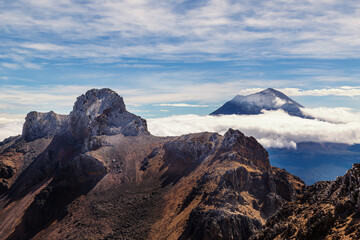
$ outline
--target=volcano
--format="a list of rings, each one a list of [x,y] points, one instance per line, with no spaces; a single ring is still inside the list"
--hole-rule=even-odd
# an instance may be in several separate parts
[[[260,92],[245,96],[239,95],[236,96],[231,100],[227,102],[222,106],[218,109],[211,113],[210,115],[229,115],[233,114],[242,115],[252,115],[261,114],[261,110],[277,110],[282,109],[290,115],[301,117],[305,117],[300,109],[304,107],[281,92],[271,88],[269,88]]]

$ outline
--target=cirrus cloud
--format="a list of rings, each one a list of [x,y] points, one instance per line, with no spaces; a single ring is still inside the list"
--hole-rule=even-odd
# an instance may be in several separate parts
[[[338,1],[313,1],[309,0],[295,1],[276,0],[272,1],[243,1],[223,0],[195,1],[191,5],[186,1],[134,1],[130,0],[120,1],[113,0],[99,1],[94,0],[84,1],[32,1],[17,0],[0,2],[0,31],[3,41],[1,48],[5,52],[23,51],[22,56],[28,59],[85,59],[98,62],[106,60],[115,62],[124,57],[155,59],[198,61],[261,58],[276,57],[331,58],[359,58],[360,35],[359,18],[360,5],[357,0]]]

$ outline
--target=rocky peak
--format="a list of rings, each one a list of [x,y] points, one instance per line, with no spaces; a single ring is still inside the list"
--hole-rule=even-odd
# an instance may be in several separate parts
[[[221,148],[226,151],[231,151],[237,154],[239,157],[247,159],[251,161],[251,164],[266,170],[270,169],[270,165],[268,152],[260,145],[254,137],[247,137],[242,133],[240,131],[236,130],[230,128],[225,134],[224,137]]]
[[[84,94],[77,98],[72,111],[69,116],[69,130],[75,138],[81,142],[84,142],[87,138],[98,135],[109,135],[122,134],[126,136],[135,136],[144,133],[148,134],[146,119],[145,120],[127,111],[122,97],[110,89],[104,88],[106,89],[91,89]]]
[[[53,136],[59,132],[66,121],[68,115],[63,115],[57,114],[52,111],[44,113],[33,111],[28,113],[25,119],[25,122],[23,126],[22,134],[23,138],[27,141],[32,141],[44,137]]]
[[[73,111],[85,112],[89,117],[93,119],[103,112],[107,108],[110,106],[113,106],[113,108],[120,112],[127,112],[126,107],[122,97],[118,95],[115,91],[107,88],[102,89],[92,89],[88,91],[84,94],[78,97],[73,107]]]

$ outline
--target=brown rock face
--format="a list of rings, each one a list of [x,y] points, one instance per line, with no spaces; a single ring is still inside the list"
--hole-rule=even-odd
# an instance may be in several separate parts
[[[60,131],[48,134],[47,128],[41,128],[46,135],[32,141],[19,137],[0,144],[0,154],[1,180],[5,181],[6,188],[0,198],[0,239],[187,239],[247,239],[262,227],[268,217],[273,215],[285,202],[294,201],[305,185],[301,180],[284,171],[270,166],[266,150],[253,138],[231,129],[223,136],[213,133],[204,133],[190,134],[177,137],[156,137],[148,134],[145,120],[126,111],[122,98],[114,92],[108,89],[97,90],[93,89],[78,98],[72,111]],[[31,126],[38,126],[35,120]]]
[[[255,166],[268,171],[271,167],[269,161],[269,156],[266,150],[257,142],[255,138],[251,137],[246,137],[242,132],[230,129],[224,135],[225,138],[221,146],[222,150],[226,151],[235,152],[238,158],[252,160],[246,163],[249,165],[255,165]]]
[[[273,216],[269,218],[264,229],[251,239],[345,239],[360,239],[360,216],[359,212],[360,194],[360,164],[354,164],[352,168],[342,177],[338,177],[335,181],[319,182],[307,187],[303,193],[296,202],[291,202],[286,204]]]
[[[155,224],[154,233],[150,236],[154,239],[247,239],[261,227],[267,217],[274,213],[284,202],[294,199],[303,186],[302,181],[283,171],[270,166],[267,153],[255,139],[246,137],[238,131],[230,129],[223,137],[219,135],[210,133],[192,134],[179,137],[169,142],[164,145],[165,151],[164,159],[167,170],[163,176],[167,184],[173,186],[165,196],[166,201],[164,217]]]

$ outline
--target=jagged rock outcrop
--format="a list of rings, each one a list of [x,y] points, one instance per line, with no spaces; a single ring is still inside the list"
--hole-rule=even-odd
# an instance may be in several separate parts
[[[30,115],[23,137],[11,139],[0,145],[0,162],[7,163],[1,176],[8,177],[10,172],[6,166],[14,166],[15,172],[9,179],[4,179],[4,193],[0,199],[0,239],[180,239],[247,239],[261,228],[267,218],[273,214],[286,202],[295,200],[304,187],[303,181],[282,170],[270,166],[267,151],[252,137],[247,137],[239,131],[231,129],[222,136],[216,133],[203,133],[189,134],[177,137],[156,137],[148,133],[145,120],[127,111],[122,98],[110,89],[93,89],[78,98],[70,115],[61,119],[54,125],[57,114]],[[54,126],[52,131],[43,125],[47,121]]]
[[[69,130],[75,138],[81,142],[93,136],[102,135],[111,135],[122,134],[126,136],[136,136],[143,133],[148,134],[146,121],[143,119],[127,111],[122,98],[115,92],[109,89],[93,89],[86,92],[87,93],[78,97],[72,111],[69,116]]]
[[[296,201],[287,203],[273,216],[267,220],[265,228],[255,236],[251,238],[252,240],[281,239],[360,239],[360,164],[354,164],[352,168],[343,176],[338,178],[334,181],[319,182],[307,187],[303,193]]]
[[[22,134],[23,138],[27,141],[32,141],[41,138],[53,136],[60,132],[68,116],[64,115],[57,114],[52,111],[46,113],[42,113],[33,111],[28,113],[25,119],[26,120],[23,126]]]
[[[226,156],[226,157],[242,159],[243,160],[252,160],[245,164],[251,165],[255,165],[255,166],[265,170],[269,170],[270,168],[269,156],[266,150],[258,143],[254,137],[246,137],[242,132],[230,129],[224,134],[224,138],[225,137],[221,147],[222,150],[226,151],[230,151],[233,155]]]

